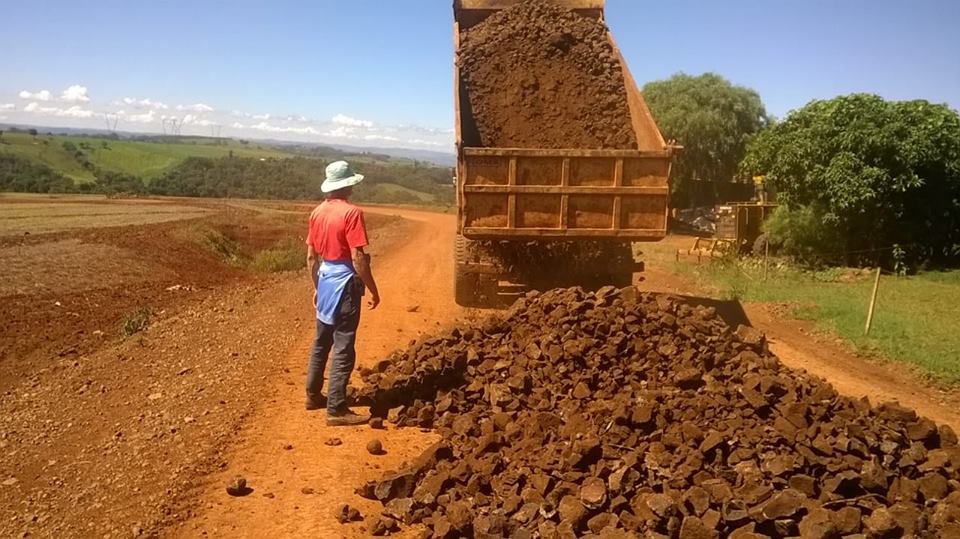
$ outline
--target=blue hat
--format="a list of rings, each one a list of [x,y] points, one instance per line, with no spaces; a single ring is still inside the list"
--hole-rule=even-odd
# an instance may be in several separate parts
[[[326,171],[326,177],[321,186],[322,193],[328,193],[356,185],[364,179],[363,175],[353,173],[349,164],[345,161],[337,161],[327,166]]]

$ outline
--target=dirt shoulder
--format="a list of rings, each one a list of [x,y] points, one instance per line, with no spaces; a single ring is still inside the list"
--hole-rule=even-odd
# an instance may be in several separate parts
[[[60,357],[11,386],[1,404],[0,467],[8,473],[0,490],[0,535],[62,536],[66,535],[129,536],[132,529],[148,529],[163,518],[169,504],[191,479],[219,466],[219,448],[231,444],[235,430],[263,390],[264,381],[277,373],[277,357],[296,340],[294,280],[289,277],[266,282],[225,287],[122,343],[87,355]]]
[[[56,309],[73,306],[54,290],[24,293],[23,312],[38,311],[37,320],[10,316],[12,303],[4,303],[6,325],[1,328],[4,343],[15,343],[23,353],[4,355],[0,413],[0,536],[130,536],[151,531],[178,517],[184,496],[204,477],[224,465],[223,449],[237,444],[239,428],[287,372],[282,359],[310,330],[309,285],[301,272],[274,275],[254,274],[229,267],[219,260],[194,257],[191,251],[175,249],[147,253],[147,263],[167,271],[158,279],[130,279],[74,292],[91,299],[89,315],[56,318]],[[145,228],[99,229],[68,235],[81,246],[109,246],[114,257],[138,252],[132,244],[153,237],[151,246],[173,244],[174,230],[163,224]],[[90,328],[117,329],[110,317],[124,311],[126,298],[151,301],[156,311],[152,325],[122,341],[116,334],[93,336]],[[375,219],[370,233],[375,243],[390,244],[406,235],[404,222],[396,218]],[[35,236],[6,246],[43,246],[61,239]],[[175,290],[165,289],[171,282],[189,285]],[[63,354],[56,351],[70,345],[74,350]],[[75,346],[82,335],[90,344]],[[48,326],[62,328],[62,333],[48,331]],[[54,296],[61,305],[46,304]]]

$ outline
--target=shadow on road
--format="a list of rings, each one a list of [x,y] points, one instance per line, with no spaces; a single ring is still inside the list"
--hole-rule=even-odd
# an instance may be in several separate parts
[[[709,298],[685,295],[677,295],[681,302],[692,307],[699,306],[714,308],[717,313],[731,328],[735,328],[741,324],[748,326],[752,325],[741,303],[736,300],[720,300]]]

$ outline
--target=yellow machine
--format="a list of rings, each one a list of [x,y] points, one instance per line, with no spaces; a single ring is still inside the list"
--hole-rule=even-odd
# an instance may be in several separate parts
[[[701,256],[721,256],[733,253],[744,254],[751,253],[762,254],[765,247],[766,237],[761,226],[779,205],[775,204],[759,201],[726,204],[717,207],[717,221],[716,232],[713,238],[698,237],[693,246],[686,254]]]

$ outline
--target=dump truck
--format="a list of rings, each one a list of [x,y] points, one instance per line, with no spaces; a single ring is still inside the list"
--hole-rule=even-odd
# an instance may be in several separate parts
[[[561,275],[564,265],[576,266],[576,255],[553,258],[537,256],[538,245],[551,252],[593,251],[598,257],[587,272],[609,284],[626,285],[643,265],[632,257],[632,242],[656,242],[666,236],[669,192],[668,179],[676,147],[665,143],[610,32],[605,32],[621,68],[629,109],[629,120],[636,137],[635,149],[484,147],[478,132],[468,90],[460,69],[461,35],[502,9],[507,9],[523,0],[454,0],[455,73],[457,226],[454,281],[456,302],[463,306],[483,307],[507,301],[525,292],[545,272]],[[603,22],[604,0],[553,0],[557,5]]]

